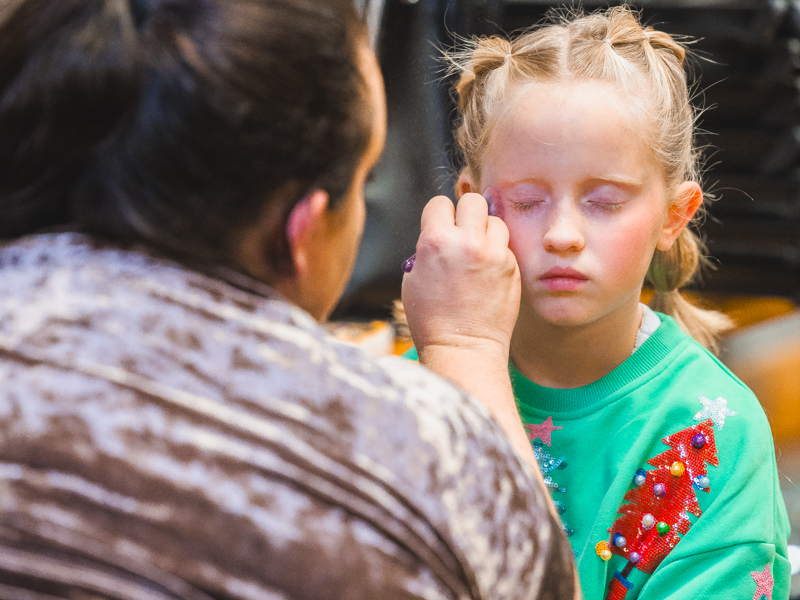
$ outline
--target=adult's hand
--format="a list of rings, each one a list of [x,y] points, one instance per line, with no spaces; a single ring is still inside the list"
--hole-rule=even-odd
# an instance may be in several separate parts
[[[448,197],[434,197],[423,210],[421,231],[413,270],[403,278],[403,302],[410,329],[421,363],[438,374],[449,379],[482,402],[497,420],[520,455],[530,466],[544,489],[544,482],[516,407],[508,371],[509,346],[519,309],[521,288],[519,272],[515,257],[508,247],[509,233],[501,219],[488,215],[488,205],[482,196],[472,193],[462,196],[455,211]],[[550,511],[556,515],[553,504]]]
[[[455,211],[451,201],[443,196],[434,197],[423,210],[421,229],[413,270],[404,277],[402,295],[410,330],[421,359],[432,348],[476,349],[505,355],[506,361],[512,332],[518,315],[520,298],[520,278],[516,260],[508,246],[509,236],[507,227],[500,219],[489,215],[487,201],[480,194],[469,193],[462,196]]]

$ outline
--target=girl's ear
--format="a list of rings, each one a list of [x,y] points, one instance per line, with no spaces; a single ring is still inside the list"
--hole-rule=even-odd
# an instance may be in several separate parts
[[[474,192],[479,193],[479,192],[472,179],[466,170],[463,170],[458,179],[456,186],[456,200],[460,199],[464,194]]]
[[[703,191],[696,182],[687,181],[679,186],[677,192],[677,200],[668,210],[668,214],[657,243],[657,248],[662,251],[666,251],[670,249],[682,231],[689,223],[703,202]]]

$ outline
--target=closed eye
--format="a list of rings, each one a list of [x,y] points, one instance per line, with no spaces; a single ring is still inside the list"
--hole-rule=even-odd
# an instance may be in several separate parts
[[[602,185],[597,187],[588,194],[586,198],[587,203],[593,208],[605,212],[614,212],[619,211],[630,197],[630,193],[622,189],[617,185]]]
[[[544,204],[546,200],[542,199],[532,199],[519,200],[515,200],[511,202],[512,207],[516,210],[520,212],[524,212],[529,211]]]
[[[613,202],[601,200],[589,200],[588,202],[592,207],[605,212],[616,212],[622,209],[624,202]]]
[[[531,210],[545,203],[547,196],[546,192],[538,185],[529,183],[522,183],[511,188],[507,191],[506,196],[513,208],[518,211],[523,212]]]

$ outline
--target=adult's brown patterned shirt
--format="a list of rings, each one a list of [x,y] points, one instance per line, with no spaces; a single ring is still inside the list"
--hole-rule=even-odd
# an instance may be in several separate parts
[[[329,338],[310,316],[247,278],[218,270],[212,276],[136,249],[114,249],[73,233],[32,236],[0,248],[0,598],[36,600],[71,599],[430,599],[572,599],[572,556],[560,528],[547,511],[544,495],[482,405],[415,363],[396,358],[376,360]]]

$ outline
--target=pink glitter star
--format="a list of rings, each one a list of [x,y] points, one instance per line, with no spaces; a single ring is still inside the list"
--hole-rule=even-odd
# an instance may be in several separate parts
[[[563,426],[554,426],[552,422],[552,416],[548,416],[546,420],[539,424],[523,424],[528,433],[529,440],[532,441],[537,438],[541,439],[546,445],[551,446],[551,432],[558,429],[563,429]]]
[[[772,600],[772,593],[774,582],[773,576],[771,574],[769,564],[767,564],[762,572],[755,571],[751,572],[751,575],[757,584],[757,588],[753,597],[753,600],[758,600],[764,596],[766,596],[768,600]]]

